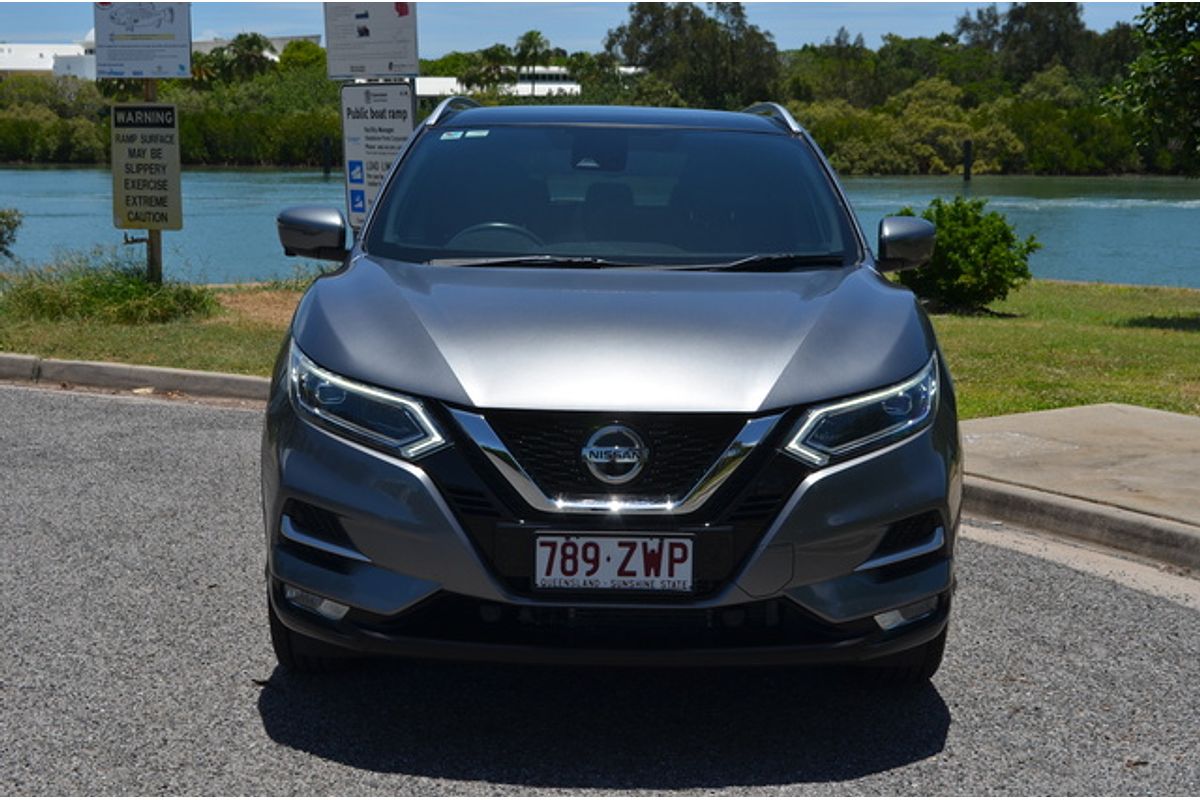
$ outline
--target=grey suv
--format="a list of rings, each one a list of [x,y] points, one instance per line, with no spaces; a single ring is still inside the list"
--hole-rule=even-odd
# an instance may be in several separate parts
[[[954,395],[929,322],[913,295],[880,273],[920,265],[933,249],[933,228],[915,218],[885,218],[873,256],[832,170],[811,138],[779,105],[767,104],[736,112],[604,107],[481,107],[457,97],[436,108],[399,154],[353,248],[339,210],[302,207],[281,212],[278,231],[286,253],[342,262],[304,294],[275,368],[262,449],[270,628],[278,661],[287,668],[313,670],[353,652],[437,658],[631,665],[832,662],[865,662],[900,680],[925,680],[941,662],[951,598],[962,467]]]

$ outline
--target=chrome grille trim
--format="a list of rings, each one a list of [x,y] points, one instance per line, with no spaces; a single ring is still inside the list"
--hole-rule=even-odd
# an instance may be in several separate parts
[[[722,454],[689,491],[679,500],[668,497],[656,498],[611,496],[607,497],[548,497],[535,483],[482,415],[458,409],[450,409],[450,413],[463,431],[482,451],[492,465],[529,505],[540,511],[551,513],[635,514],[652,515],[681,515],[695,512],[717,491],[775,426],[783,415],[779,414],[748,420]]]

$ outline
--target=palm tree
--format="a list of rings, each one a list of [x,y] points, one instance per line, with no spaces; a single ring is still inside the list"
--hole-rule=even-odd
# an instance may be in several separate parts
[[[247,80],[257,75],[268,71],[275,62],[268,54],[275,54],[275,49],[267,37],[258,33],[240,33],[230,43],[220,48],[230,60],[232,77],[238,80]]]
[[[536,94],[536,76],[533,67],[547,64],[551,53],[550,43],[540,31],[530,30],[520,36],[516,42],[515,53],[515,61],[519,78],[522,70],[528,69],[530,79],[534,94]]]
[[[513,51],[507,46],[500,43],[472,54],[472,62],[470,67],[464,71],[459,80],[468,87],[488,90],[493,89],[506,82],[513,62]]]
[[[192,79],[198,88],[207,88],[218,76],[219,70],[218,57],[210,53],[194,51],[191,58],[191,73]]]

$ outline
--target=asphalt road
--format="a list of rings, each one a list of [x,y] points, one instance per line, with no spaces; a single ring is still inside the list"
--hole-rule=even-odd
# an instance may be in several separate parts
[[[887,794],[1200,794],[1200,582],[1098,555],[1074,556],[1069,548],[1038,555],[1037,539],[995,528],[970,528],[960,548],[960,587],[946,662],[931,686],[903,696],[831,672],[742,670],[663,672],[405,664],[376,664],[339,677],[299,678],[277,670],[267,641],[257,480],[258,413],[249,410],[0,385],[0,598],[0,791],[6,794],[326,794],[621,792]]]

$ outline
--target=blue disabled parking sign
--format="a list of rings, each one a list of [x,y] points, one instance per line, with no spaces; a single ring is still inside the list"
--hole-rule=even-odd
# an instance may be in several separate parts
[[[356,184],[363,184],[365,180],[363,161],[359,160],[350,160],[348,163],[348,182]]]
[[[365,214],[366,210],[366,203],[365,190],[350,190],[350,209],[352,213],[361,213]]]

